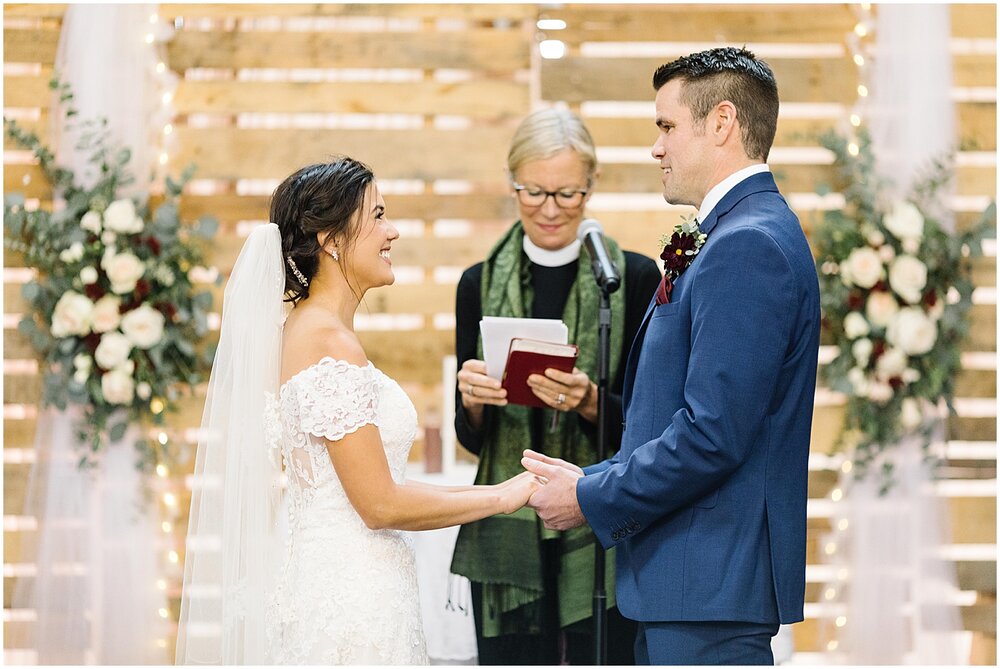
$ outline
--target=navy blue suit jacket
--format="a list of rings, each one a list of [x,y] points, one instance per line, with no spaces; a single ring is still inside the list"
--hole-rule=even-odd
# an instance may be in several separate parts
[[[651,303],[629,354],[624,389],[625,426],[621,448],[614,458],[587,468],[577,485],[577,498],[587,520],[604,547],[617,546],[617,602],[623,615],[638,621],[734,621],[788,623],[802,620],[805,583],[807,471],[820,327],[819,289],[813,258],[799,223],[768,172],[746,178],[727,193],[700,225],[708,237],[698,256],[675,283],[670,304]]]

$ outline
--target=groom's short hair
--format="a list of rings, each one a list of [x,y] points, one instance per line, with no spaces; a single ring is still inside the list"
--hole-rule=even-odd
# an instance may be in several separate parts
[[[683,82],[679,99],[690,108],[694,121],[702,122],[713,108],[727,99],[735,106],[741,130],[741,139],[745,151],[750,158],[766,161],[775,136],[779,103],[776,80],[769,66],[744,48],[722,47],[691,54],[660,66],[653,75],[653,88],[657,91],[670,80],[679,79]]]

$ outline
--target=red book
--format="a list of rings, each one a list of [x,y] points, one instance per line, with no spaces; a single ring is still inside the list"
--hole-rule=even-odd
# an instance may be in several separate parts
[[[574,368],[578,353],[578,347],[573,344],[564,344],[521,338],[512,338],[502,381],[502,388],[507,389],[507,399],[510,403],[535,407],[548,408],[546,404],[533,393],[526,379],[532,374],[544,375],[546,369],[553,368],[569,373]]]

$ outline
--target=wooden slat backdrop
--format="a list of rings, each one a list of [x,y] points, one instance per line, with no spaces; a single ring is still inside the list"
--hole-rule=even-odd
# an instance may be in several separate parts
[[[267,218],[267,194],[244,194],[243,179],[276,181],[303,164],[343,151],[369,162],[386,185],[390,216],[407,221],[404,238],[394,246],[394,265],[415,269],[414,281],[371,292],[362,310],[371,315],[418,316],[424,324],[413,330],[368,330],[361,335],[374,362],[401,382],[415,400],[423,428],[441,428],[441,358],[453,352],[453,332],[446,318],[454,309],[454,272],[481,259],[515,214],[503,175],[507,146],[515,124],[530,110],[549,104],[566,104],[583,114],[601,150],[603,171],[593,213],[625,247],[655,255],[655,242],[683,211],[657,202],[660,185],[647,149],[653,140],[651,73],[656,66],[683,52],[712,44],[748,44],[774,66],[784,104],[771,164],[808,235],[819,221],[814,188],[832,180],[832,169],[817,147],[817,136],[842,120],[853,102],[859,75],[844,44],[857,19],[849,5],[544,5],[161,4],[160,17],[178,27],[167,49],[167,65],[181,77],[173,102],[176,114],[170,166],[174,172],[194,160],[198,179],[213,180],[215,193],[185,196],[184,216],[214,215],[223,223],[210,260],[227,276],[251,222]],[[954,81],[960,148],[956,209],[959,226],[975,221],[977,204],[996,195],[996,103],[995,5],[952,5]],[[951,478],[996,480],[996,412],[980,408],[996,398],[996,259],[992,256],[975,262],[974,278],[979,291],[958,390],[961,409],[950,423],[951,439],[978,447],[978,455],[953,457],[947,470]],[[49,99],[48,86],[65,5],[5,5],[4,58],[6,63],[28,65],[4,70],[5,109],[35,113],[24,125],[47,132]],[[13,363],[4,373],[5,518],[21,515],[40,381],[30,367]],[[994,664],[996,558],[957,561],[962,589],[978,592],[975,605],[964,608],[966,628],[975,632],[974,661]],[[821,456],[831,451],[842,419],[842,408],[824,392],[816,408],[810,498],[819,502],[836,486],[837,475]],[[956,544],[996,544],[996,496],[959,495],[949,498]],[[32,350],[11,326],[25,305],[20,295],[23,272],[4,276],[4,362],[32,360]],[[21,164],[5,140],[4,192],[19,191],[47,206],[52,194],[36,166]],[[567,28],[546,34],[567,44],[566,57],[547,61],[534,55],[538,18],[564,19]],[[170,429],[176,436],[199,423],[201,393],[185,400]],[[798,652],[819,652],[817,616],[794,627]],[[370,128],[344,124],[304,128],[285,121],[303,115],[370,120]],[[810,514],[810,564],[818,563],[818,539],[830,529],[828,517]],[[303,70],[371,70],[369,81],[348,76],[320,82]],[[5,528],[4,564],[16,564],[22,531]],[[467,221],[465,230],[435,235],[435,221]],[[465,190],[435,190],[437,181],[464,181]],[[619,206],[620,196],[639,196],[650,206]],[[809,581],[808,603],[818,603],[819,583]],[[9,608],[13,579],[5,576],[4,603]],[[258,67],[278,76],[266,81],[250,72]],[[5,252],[5,267],[21,266],[19,257]],[[261,117],[278,118],[281,128],[253,122]],[[423,457],[423,439],[419,439],[412,457]],[[615,44],[623,45],[620,54],[606,55]],[[405,115],[402,126],[384,122]],[[651,113],[635,113],[636,102]]]

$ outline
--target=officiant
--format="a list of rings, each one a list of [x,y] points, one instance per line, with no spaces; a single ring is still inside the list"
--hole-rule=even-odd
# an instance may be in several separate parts
[[[479,457],[476,484],[498,484],[521,471],[521,453],[526,447],[583,465],[596,462],[597,410],[597,332],[599,293],[585,253],[583,262],[577,232],[600,174],[592,137],[579,116],[567,110],[545,109],[526,116],[515,132],[508,155],[509,179],[520,217],[501,237],[484,260],[465,270],[458,284],[456,302],[456,352],[458,365],[455,428],[460,444]],[[460,528],[451,570],[470,579],[480,664],[495,665],[593,663],[592,605],[594,536],[586,527],[564,532],[545,530],[531,508],[511,515],[485,519]],[[483,316],[563,319],[568,329],[570,342],[580,347],[576,367],[569,373],[553,369],[528,378],[530,389],[547,407],[535,408],[509,403],[499,381],[487,376],[478,324]],[[661,277],[656,265],[650,258],[623,249],[609,236],[609,253],[622,274],[622,288],[612,295],[609,442],[614,453],[620,443],[622,414],[621,397],[625,363],[630,346]],[[608,664],[633,664],[634,623],[622,617],[614,605],[614,574],[608,567]]]

